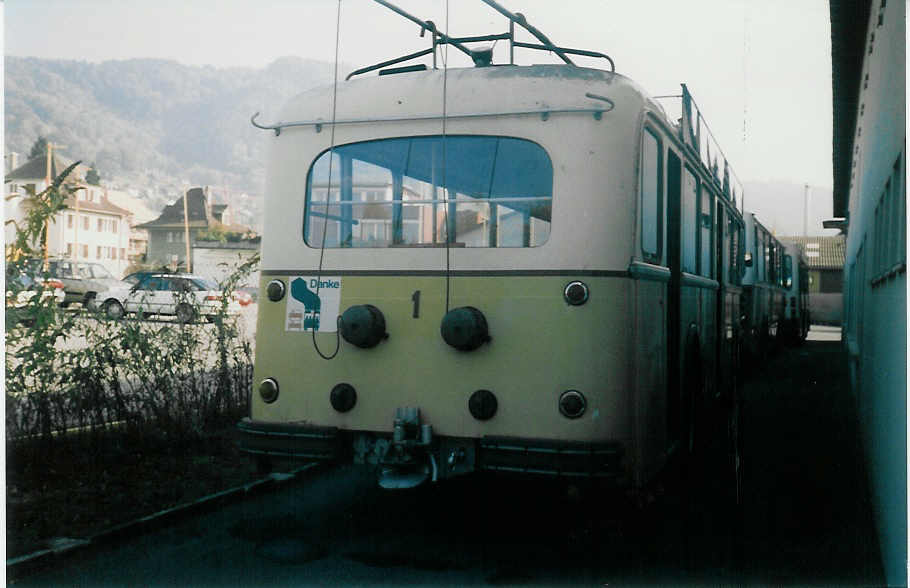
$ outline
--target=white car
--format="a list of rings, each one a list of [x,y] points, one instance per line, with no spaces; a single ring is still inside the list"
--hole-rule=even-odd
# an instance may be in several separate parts
[[[127,313],[137,313],[143,316],[155,314],[176,316],[177,320],[184,323],[191,322],[200,314],[211,321],[221,308],[222,292],[216,283],[202,276],[189,274],[161,274],[148,274],[133,286],[126,285],[98,293],[99,308],[111,319],[120,319]],[[227,313],[232,316],[240,313],[240,305],[234,296],[227,304]]]

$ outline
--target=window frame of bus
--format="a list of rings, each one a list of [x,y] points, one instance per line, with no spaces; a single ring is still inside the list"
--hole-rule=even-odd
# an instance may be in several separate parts
[[[640,156],[641,160],[639,178],[640,226],[640,246],[643,259],[651,263],[660,264],[662,260],[663,231],[664,225],[663,219],[664,181],[664,145],[660,133],[646,123],[643,128],[640,150]],[[650,135],[654,139],[656,146],[656,174],[657,178],[655,194],[656,206],[648,208],[648,214],[654,214],[655,247],[653,252],[646,247],[645,236],[645,228],[646,214],[644,185],[646,156],[645,149],[646,135]]]
[[[699,221],[699,210],[700,196],[702,189],[700,178],[697,173],[687,162],[683,167],[683,179],[681,187],[681,199],[680,212],[681,226],[680,233],[682,240],[680,247],[680,261],[681,271],[695,275],[699,275],[699,262],[700,258],[699,241],[700,226]],[[687,227],[687,222],[691,218],[687,215],[689,203],[687,198],[686,179],[686,173],[694,180],[694,199],[691,203],[692,207],[691,225]],[[692,266],[688,265],[687,253],[691,253]],[[686,251],[691,244],[691,251]]]
[[[697,201],[696,221],[697,229],[696,240],[697,258],[696,262],[697,274],[706,278],[713,279],[714,268],[713,267],[714,259],[712,246],[714,237],[715,225],[715,213],[713,205],[715,199],[715,195],[709,187],[704,187],[701,192]],[[708,260],[703,259],[703,255],[705,250],[703,242],[704,232],[707,228],[708,242],[707,250],[708,256]],[[703,226],[704,218],[703,205],[706,205],[709,216],[707,227]]]
[[[793,256],[784,252],[782,256],[782,284],[785,289],[791,289],[793,282]],[[788,285],[788,279],[790,282]]]
[[[336,218],[328,213],[333,191],[338,192],[339,204],[344,201],[344,190],[351,192],[355,184],[353,164],[355,160],[378,168],[391,175],[392,200],[352,201],[351,208],[358,204],[392,205],[391,222],[391,237],[386,244],[353,245],[353,233],[347,236],[352,239],[342,241],[340,230],[333,244],[325,243],[325,248],[340,249],[380,249],[404,247],[442,247],[446,245],[477,248],[500,248],[523,249],[545,246],[551,236],[554,171],[551,156],[544,147],[535,141],[520,137],[497,135],[469,135],[415,135],[370,139],[343,144],[322,151],[312,161],[307,172],[302,229],[304,243],[311,248],[320,248],[323,244],[310,242],[315,235],[311,235],[311,224],[317,218],[324,218],[339,223],[366,220],[349,218],[341,212]],[[343,148],[392,141],[445,141],[451,139],[497,141],[490,164],[490,177],[485,198],[474,198],[455,187],[450,187],[445,179],[433,189],[455,195],[450,197],[433,197],[434,211],[437,204],[445,206],[449,214],[448,226],[441,225],[437,234],[434,221],[434,240],[410,243],[403,240],[404,207],[427,205],[428,201],[408,203],[404,198],[404,190],[414,191],[404,185],[405,178],[431,184],[415,175],[407,175],[407,169],[397,169],[364,159],[344,156]],[[500,154],[500,140],[513,141],[533,148],[547,160],[549,170],[547,196],[503,197],[513,201],[546,198],[549,220],[532,215],[531,204],[525,213],[491,196],[499,167],[496,159]],[[498,221],[492,225],[486,238],[474,245],[457,242],[458,234],[453,235],[456,222],[455,217],[459,204],[486,204],[493,215],[500,207],[511,208],[523,217],[521,243],[517,245],[492,244],[500,229]],[[326,155],[330,157],[339,156],[337,184],[313,185],[315,167]],[[531,221],[536,218],[547,224],[544,240],[536,243],[531,240]],[[326,214],[312,212],[313,200],[313,191],[325,189]],[[471,199],[460,199],[460,195]]]

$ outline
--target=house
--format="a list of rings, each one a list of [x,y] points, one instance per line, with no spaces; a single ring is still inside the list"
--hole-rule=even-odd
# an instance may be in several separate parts
[[[135,226],[148,232],[148,248],[145,261],[150,266],[172,265],[186,268],[187,250],[191,251],[190,269],[215,278],[208,265],[218,266],[222,258],[227,262],[239,256],[251,254],[259,250],[259,239],[247,227],[230,223],[230,208],[225,204],[213,203],[208,190],[196,187],[187,191],[185,195],[166,207],[156,219]],[[189,234],[189,249],[185,240]]]
[[[54,216],[49,224],[47,240],[49,257],[101,263],[115,276],[122,276],[129,263],[127,252],[130,231],[129,222],[130,212],[110,202],[106,196],[104,188],[87,184],[84,177],[89,168],[80,164],[71,173],[66,182],[67,195],[64,200],[65,208]],[[47,188],[48,155],[41,155],[30,160],[23,165],[13,170],[5,177],[6,197],[4,205],[5,218],[19,224],[24,220],[29,206],[31,189],[36,195]],[[50,177],[56,177],[71,163],[55,154],[50,159]],[[16,239],[16,224],[7,224],[4,229],[7,246]]]
[[[833,236],[780,236],[780,240],[798,244],[803,250],[807,258],[809,273],[810,316],[814,324],[840,324],[842,316],[843,269],[845,262],[845,235]]]
[[[149,236],[147,230],[139,228],[138,225],[157,219],[158,213],[148,207],[143,200],[127,192],[119,190],[108,190],[106,194],[110,202],[130,212],[130,231],[127,257],[132,267],[145,264],[147,255]]]

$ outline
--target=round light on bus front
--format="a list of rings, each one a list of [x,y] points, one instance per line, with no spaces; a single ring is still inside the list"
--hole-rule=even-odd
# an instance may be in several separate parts
[[[384,339],[389,338],[386,329],[386,325],[383,314],[377,307],[369,304],[350,306],[342,315],[340,327],[342,337],[348,342],[360,348],[372,348]]]
[[[560,396],[558,404],[560,413],[566,417],[572,419],[580,418],[585,412],[587,405],[586,399],[582,393],[576,390],[567,390]]]
[[[283,281],[275,279],[269,282],[267,286],[267,295],[269,299],[274,302],[280,301],[285,295],[286,291],[286,287]]]
[[[259,393],[262,400],[266,403],[272,403],[276,401],[279,394],[279,386],[277,381],[273,378],[266,378],[259,384]]]
[[[582,305],[589,299],[589,290],[586,284],[580,281],[573,281],[566,285],[564,292],[564,297],[567,303],[574,306]]]
[[[335,410],[342,413],[350,411],[355,406],[357,399],[356,391],[354,387],[347,383],[339,383],[331,389],[330,398],[330,403]]]
[[[498,408],[498,402],[496,397],[490,390],[477,390],[469,398],[468,406],[470,414],[475,418],[482,421],[488,420],[494,416]]]
[[[479,348],[482,344],[490,341],[488,325],[484,315],[479,309],[468,306],[451,309],[443,318],[440,329],[442,337],[447,344],[461,351],[471,351]]]

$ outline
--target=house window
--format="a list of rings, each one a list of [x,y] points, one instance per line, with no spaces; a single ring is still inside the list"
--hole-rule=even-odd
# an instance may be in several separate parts
[[[67,243],[67,257],[72,256],[73,250],[73,243]]]
[[[90,220],[87,216],[83,216],[82,218],[83,224],[83,229],[85,230],[89,230],[90,226]]]
[[[117,233],[118,231],[118,221],[116,220],[112,220],[111,223],[111,229],[113,233]]]
[[[104,223],[102,219],[97,219],[97,230],[98,232],[102,232],[103,231]]]
[[[96,253],[96,259],[101,259],[101,246],[97,246]]]
[[[120,260],[122,260],[126,259],[126,249],[124,248],[120,248]]]
[[[87,244],[83,244],[82,246],[81,244],[81,257],[84,258],[88,258],[88,246]]]
[[[68,228],[72,229],[74,224],[74,215],[68,213],[67,218],[67,228]]]

